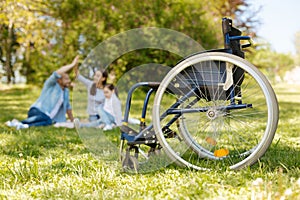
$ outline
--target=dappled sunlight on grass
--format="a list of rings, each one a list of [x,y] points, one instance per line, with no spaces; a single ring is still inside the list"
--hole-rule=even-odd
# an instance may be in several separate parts
[[[31,86],[25,85],[16,85],[7,87],[9,86],[3,87],[6,89],[1,90],[0,106],[0,120],[1,122],[11,120],[14,118],[21,120],[25,118],[26,118],[30,105],[37,99],[40,93],[41,89],[35,86],[29,85]]]
[[[289,147],[297,149],[296,155],[300,163],[300,138],[299,134],[300,126],[300,85],[280,84],[275,86],[275,90],[279,103],[280,115],[278,127],[274,140],[275,141],[280,141],[280,143]]]
[[[300,103],[300,85],[283,84],[282,82],[282,84],[278,84],[274,86],[274,89],[276,94],[279,101],[280,102],[296,102]],[[291,105],[289,105],[293,107],[295,106]]]
[[[226,170],[222,171],[197,171],[186,168],[181,168],[173,164],[165,168],[146,174],[131,174],[123,173],[119,161],[104,157],[97,150],[97,145],[102,145],[101,141],[97,141],[101,135],[90,138],[87,131],[83,138],[74,129],[47,127],[34,127],[23,130],[17,130],[5,126],[4,122],[13,118],[21,119],[26,117],[27,110],[39,95],[40,89],[33,86],[20,87],[16,86],[1,91],[0,112],[0,198],[9,199],[130,199],[184,199],[188,197],[196,199],[264,199],[270,198],[275,199],[300,199],[300,187],[299,183],[300,173],[300,140],[299,136],[300,124],[300,87],[294,87],[281,85],[274,87],[279,100],[280,112],[280,119],[277,132],[270,148],[257,164],[239,171]],[[105,133],[115,145],[119,142],[118,129]],[[133,116],[139,118],[143,101],[133,102]],[[93,142],[93,153],[85,145],[85,140]],[[149,110],[149,117],[151,117],[151,110]]]

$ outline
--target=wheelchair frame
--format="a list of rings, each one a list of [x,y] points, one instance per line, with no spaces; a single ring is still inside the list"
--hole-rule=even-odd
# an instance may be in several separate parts
[[[125,106],[125,110],[123,122],[123,126],[121,126],[121,141],[120,150],[121,160],[123,167],[133,168],[138,172],[137,159],[140,153],[145,157],[147,157],[158,150],[159,150],[163,147],[160,145],[153,127],[153,123],[147,126],[145,121],[147,108],[151,96],[159,87],[161,82],[139,82],[132,86],[129,90]],[[241,36],[241,31],[240,31],[232,26],[232,20],[228,18],[222,18],[222,28],[224,39],[224,49],[217,49],[200,52],[189,56],[183,59],[191,57],[197,54],[201,54],[211,52],[221,52],[235,55],[244,58],[244,53],[241,49],[251,46],[250,37],[248,36]],[[190,108],[198,101],[196,99],[188,104],[185,108],[180,110],[176,109],[188,98],[195,93],[195,89],[193,89],[185,94],[166,110],[161,116],[161,119],[170,114],[174,115],[172,118],[162,129],[163,134],[167,137],[177,137],[177,133],[168,128],[179,119],[184,113],[201,112],[209,112],[209,108]],[[140,130],[136,131],[126,125],[128,125],[129,116],[131,105],[132,96],[135,90],[140,87],[148,87],[149,89],[145,97],[140,120]],[[231,86],[229,90],[229,96],[230,104],[219,108],[219,109],[228,111],[238,109],[252,108],[252,104],[243,103],[241,98],[237,98],[237,95],[233,86]],[[150,149],[147,155],[139,150],[139,145],[146,145],[150,147]],[[249,40],[248,44],[241,45],[240,40]],[[127,148],[125,151],[125,156],[123,153],[125,142],[127,142]],[[214,113],[209,113],[207,114],[213,117]],[[134,155],[130,156],[132,151]]]

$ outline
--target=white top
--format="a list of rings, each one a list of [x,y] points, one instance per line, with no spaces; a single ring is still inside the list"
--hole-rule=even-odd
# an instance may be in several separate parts
[[[94,82],[86,78],[79,74],[77,78],[77,79],[85,85],[87,89],[88,99],[87,109],[87,113],[90,115],[94,115],[98,114],[97,109],[97,107],[104,103],[105,97],[102,89],[97,88],[96,90],[96,94],[94,96],[90,94],[90,90]]]
[[[117,96],[113,93],[111,98],[110,99],[106,98],[105,97],[105,101],[103,107],[104,110],[112,115],[115,119],[115,123],[117,126],[121,126],[122,124],[122,116],[121,103]]]
[[[61,95],[57,102],[55,106],[49,115],[49,116],[52,120],[56,115],[60,107],[62,106],[63,102],[63,93],[61,93]]]

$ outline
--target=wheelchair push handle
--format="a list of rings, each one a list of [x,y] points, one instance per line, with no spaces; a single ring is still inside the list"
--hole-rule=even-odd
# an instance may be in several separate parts
[[[222,30],[224,35],[230,32],[231,32],[232,22],[232,20],[228,18],[222,18]]]

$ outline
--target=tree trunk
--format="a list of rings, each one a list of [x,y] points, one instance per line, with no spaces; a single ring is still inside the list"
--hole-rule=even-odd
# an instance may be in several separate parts
[[[10,82],[11,84],[12,78],[14,78],[14,73],[12,64],[11,60],[12,58],[13,48],[12,50],[13,44],[13,29],[14,27],[12,22],[11,22],[8,27],[8,36],[5,41],[5,50],[6,48],[5,57],[6,57],[5,64],[5,68],[7,76],[7,81],[8,85]]]
[[[11,59],[10,50],[9,52],[10,48],[7,46],[9,46],[8,42],[5,42],[6,48],[6,52],[5,67],[7,79],[7,82],[8,84],[11,83],[12,71],[10,66],[11,64]]]

